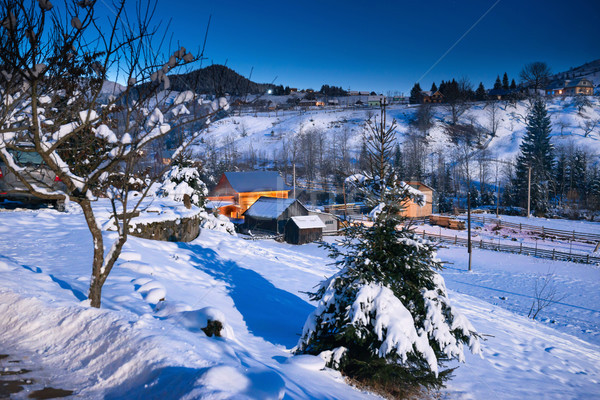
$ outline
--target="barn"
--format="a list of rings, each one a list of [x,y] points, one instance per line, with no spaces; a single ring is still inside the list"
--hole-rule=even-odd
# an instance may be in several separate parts
[[[244,223],[241,228],[245,231],[255,231],[277,234],[283,233],[287,222],[290,218],[298,216],[308,216],[309,212],[298,200],[263,196],[254,202],[243,215],[244,219]]]
[[[285,225],[285,240],[287,243],[299,245],[321,240],[325,226],[322,220],[316,215],[308,215],[306,216],[301,216],[291,217]]]

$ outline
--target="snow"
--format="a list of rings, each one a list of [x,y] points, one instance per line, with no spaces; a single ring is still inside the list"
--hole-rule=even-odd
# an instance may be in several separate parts
[[[291,218],[297,226],[301,229],[320,228],[326,228],[325,224],[322,221],[317,215],[311,215],[307,216],[297,216]]]
[[[320,356],[292,356],[290,352],[297,340],[307,316],[315,309],[305,292],[336,271],[325,251],[314,243],[299,247],[271,240],[253,241],[206,229],[191,243],[160,242],[130,237],[104,288],[102,309],[90,308],[86,296],[89,283],[93,245],[82,214],[75,209],[63,214],[50,209],[0,211],[0,347],[33,370],[24,376],[35,381],[25,387],[22,398],[45,385],[75,390],[75,396],[88,399],[113,398],[271,398],[302,399],[325,398],[363,399],[378,397],[347,385],[339,373],[324,366],[325,362],[340,357],[344,349]],[[597,397],[600,378],[600,267],[473,249],[473,271],[467,271],[466,248],[449,246],[439,249],[438,257],[451,263],[441,273],[453,305],[487,339],[481,343],[482,358],[465,352],[465,363],[451,363],[448,367],[459,366],[440,398],[463,399],[576,399]],[[536,279],[550,270],[554,272],[557,291],[567,297],[543,310],[535,321],[527,318]],[[217,319],[224,323],[223,338],[207,337],[202,329],[209,319]],[[111,206],[102,198],[94,206],[103,221]],[[390,300],[381,289],[371,287],[370,299]],[[116,238],[115,232],[105,232],[105,241]],[[543,224],[555,227],[551,219]]]
[[[278,217],[297,200],[290,198],[286,198],[260,197],[244,214],[244,215],[258,218],[273,219]]]
[[[260,149],[267,154],[280,154],[284,147],[284,143],[300,138],[305,131],[311,129],[322,130],[329,144],[346,133],[348,137],[348,146],[352,157],[358,158],[361,146],[365,122],[373,112],[380,112],[371,108],[357,109],[333,108],[321,110],[262,112],[245,115],[232,115],[211,124],[209,141],[214,143],[217,148],[223,148],[234,138],[238,150],[244,155],[245,149]],[[584,138],[584,121],[600,119],[600,98],[590,98],[592,105],[580,115],[571,98],[554,98],[548,100],[548,110],[553,126],[551,140],[555,146],[559,146],[572,144],[587,149],[591,155],[600,161],[600,126]],[[525,100],[517,103],[515,108],[500,101],[498,113],[499,126],[495,137],[489,141],[488,148],[493,156],[502,160],[513,161],[519,151],[519,144],[525,133],[528,104]],[[449,113],[445,105],[433,106],[434,124],[428,135],[428,142],[432,152],[440,151],[450,159],[454,159],[455,148],[446,134],[442,121],[449,118]],[[397,122],[397,137],[400,143],[404,142],[410,129],[409,124],[418,108],[407,105],[390,105],[387,109],[388,119],[396,118]],[[460,119],[487,130],[489,124],[489,115],[485,103],[473,103]],[[200,154],[206,151],[207,144],[200,144],[195,147],[195,151]],[[273,96],[274,101],[285,96]]]

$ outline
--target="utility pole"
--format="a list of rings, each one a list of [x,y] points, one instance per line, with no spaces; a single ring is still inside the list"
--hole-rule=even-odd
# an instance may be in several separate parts
[[[531,217],[530,216],[530,212],[531,194],[531,165],[529,165],[528,168],[528,190],[527,209],[527,218]]]
[[[295,162],[293,165],[293,198],[296,199],[296,171]]]
[[[499,183],[498,166],[498,162],[496,162],[496,177],[497,195],[496,214],[496,218],[499,218]]]

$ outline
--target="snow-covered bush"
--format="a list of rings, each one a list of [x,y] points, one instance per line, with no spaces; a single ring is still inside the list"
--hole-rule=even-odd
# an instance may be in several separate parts
[[[235,228],[232,222],[226,216],[220,215],[216,215],[205,212],[201,212],[200,216],[202,220],[201,225],[202,229],[208,229],[223,232],[229,233],[231,235],[236,236]]]
[[[416,387],[437,388],[449,377],[451,370],[440,370],[444,362],[453,359],[464,361],[464,346],[480,355],[479,336],[466,318],[450,304],[443,278],[437,271],[442,268],[442,263],[436,256],[434,244],[416,236],[411,229],[399,224],[401,220],[399,212],[407,200],[422,202],[422,194],[398,180],[388,163],[377,165],[376,160],[389,160],[386,153],[381,157],[372,157],[372,168],[356,184],[365,197],[366,204],[373,209],[374,224],[370,227],[356,225],[346,228],[344,238],[336,244],[324,244],[341,270],[323,282],[310,297],[319,303],[306,322],[295,352],[328,356],[330,367],[341,370],[344,374],[375,388],[385,387],[387,392],[399,396],[405,396]],[[371,140],[382,140],[372,149],[392,148],[383,133],[376,131]]]
[[[176,201],[183,201],[186,194],[190,197],[191,203],[199,207],[204,207],[205,202],[205,198],[208,193],[205,183],[200,178],[200,174],[197,168],[189,166],[185,166],[185,164],[178,164],[173,166],[164,176],[161,191],[163,197],[168,197]]]

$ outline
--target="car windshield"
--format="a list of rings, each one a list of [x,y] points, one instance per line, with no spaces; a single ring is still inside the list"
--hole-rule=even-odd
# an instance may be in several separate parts
[[[16,163],[21,166],[32,165],[39,165],[43,163],[43,161],[41,157],[38,153],[34,152],[26,152],[15,150],[8,150],[13,156]]]

